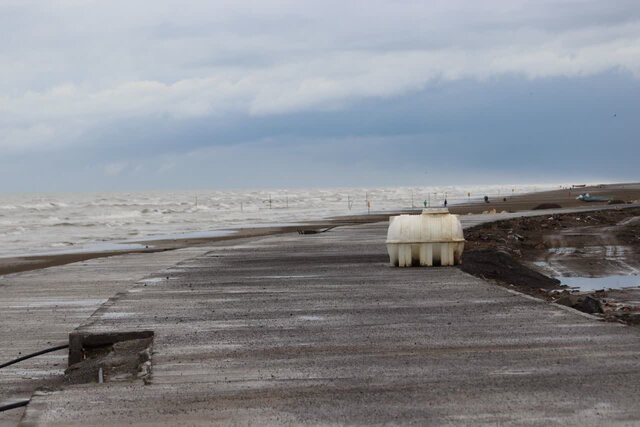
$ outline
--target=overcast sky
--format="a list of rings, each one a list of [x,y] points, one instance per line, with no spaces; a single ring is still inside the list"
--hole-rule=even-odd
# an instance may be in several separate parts
[[[422,185],[439,184],[640,181],[640,0],[434,1],[318,1],[58,0],[0,0],[0,191],[46,191]]]

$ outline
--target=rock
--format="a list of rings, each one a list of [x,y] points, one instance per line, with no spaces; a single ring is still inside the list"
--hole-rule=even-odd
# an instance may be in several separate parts
[[[567,306],[589,314],[599,313],[603,313],[603,309],[599,300],[588,295],[572,294],[565,294],[558,298],[555,302],[559,304]]]

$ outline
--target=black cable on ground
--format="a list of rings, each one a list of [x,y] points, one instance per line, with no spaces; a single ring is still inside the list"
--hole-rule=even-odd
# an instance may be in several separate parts
[[[339,226],[340,225],[333,225],[335,226],[331,226],[319,232],[323,233],[331,230]]]
[[[0,369],[14,364],[24,360],[44,354],[68,348],[69,347],[68,343],[63,345],[61,345],[43,350],[23,356],[19,358],[10,361],[2,364],[0,364]]]
[[[25,406],[31,401],[29,400],[22,400],[24,401],[20,401],[9,404],[8,405],[0,406],[0,412],[1,412]]]

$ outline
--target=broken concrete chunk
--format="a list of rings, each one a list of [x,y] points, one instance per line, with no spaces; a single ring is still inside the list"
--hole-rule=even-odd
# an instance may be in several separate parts
[[[573,294],[565,294],[558,298],[555,302],[559,304],[567,306],[589,314],[603,313],[603,310],[600,301],[592,297],[587,295]]]

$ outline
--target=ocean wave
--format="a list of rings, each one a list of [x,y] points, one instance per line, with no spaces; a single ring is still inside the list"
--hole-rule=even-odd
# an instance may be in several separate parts
[[[39,211],[53,209],[66,208],[70,206],[66,203],[60,202],[38,202],[34,203],[27,203],[19,205],[15,208],[29,210],[34,210]]]
[[[94,227],[100,226],[102,224],[90,223],[81,223],[63,222],[59,222],[61,223],[56,223],[51,225],[51,227],[81,227],[85,228]]]
[[[65,247],[74,246],[74,243],[72,242],[58,242],[50,244],[50,247],[58,248],[59,247]]]
[[[13,236],[23,234],[29,231],[29,229],[25,227],[19,226],[15,226],[17,227],[13,227],[10,231],[6,231],[2,233],[0,233],[0,235],[7,236]]]
[[[286,223],[333,216],[366,212],[366,200],[371,200],[372,209],[379,211],[421,205],[426,198],[434,205],[443,201],[446,194],[450,203],[476,197],[512,194],[512,186],[464,186],[313,189],[246,191],[176,192],[61,194],[53,196],[13,195],[3,199],[0,208],[0,237],[0,253],[30,252],[54,244],[72,243],[77,246],[105,238],[109,240],[134,236],[163,235],[183,232],[188,229],[199,231],[213,230],[232,225],[241,227],[248,224],[273,223]],[[518,193],[545,189],[545,186],[516,186]]]
[[[95,215],[87,217],[87,219],[96,222],[101,223],[106,222],[111,220],[126,219],[141,217],[143,214],[143,212],[139,210],[131,210],[123,212],[106,214]]]

